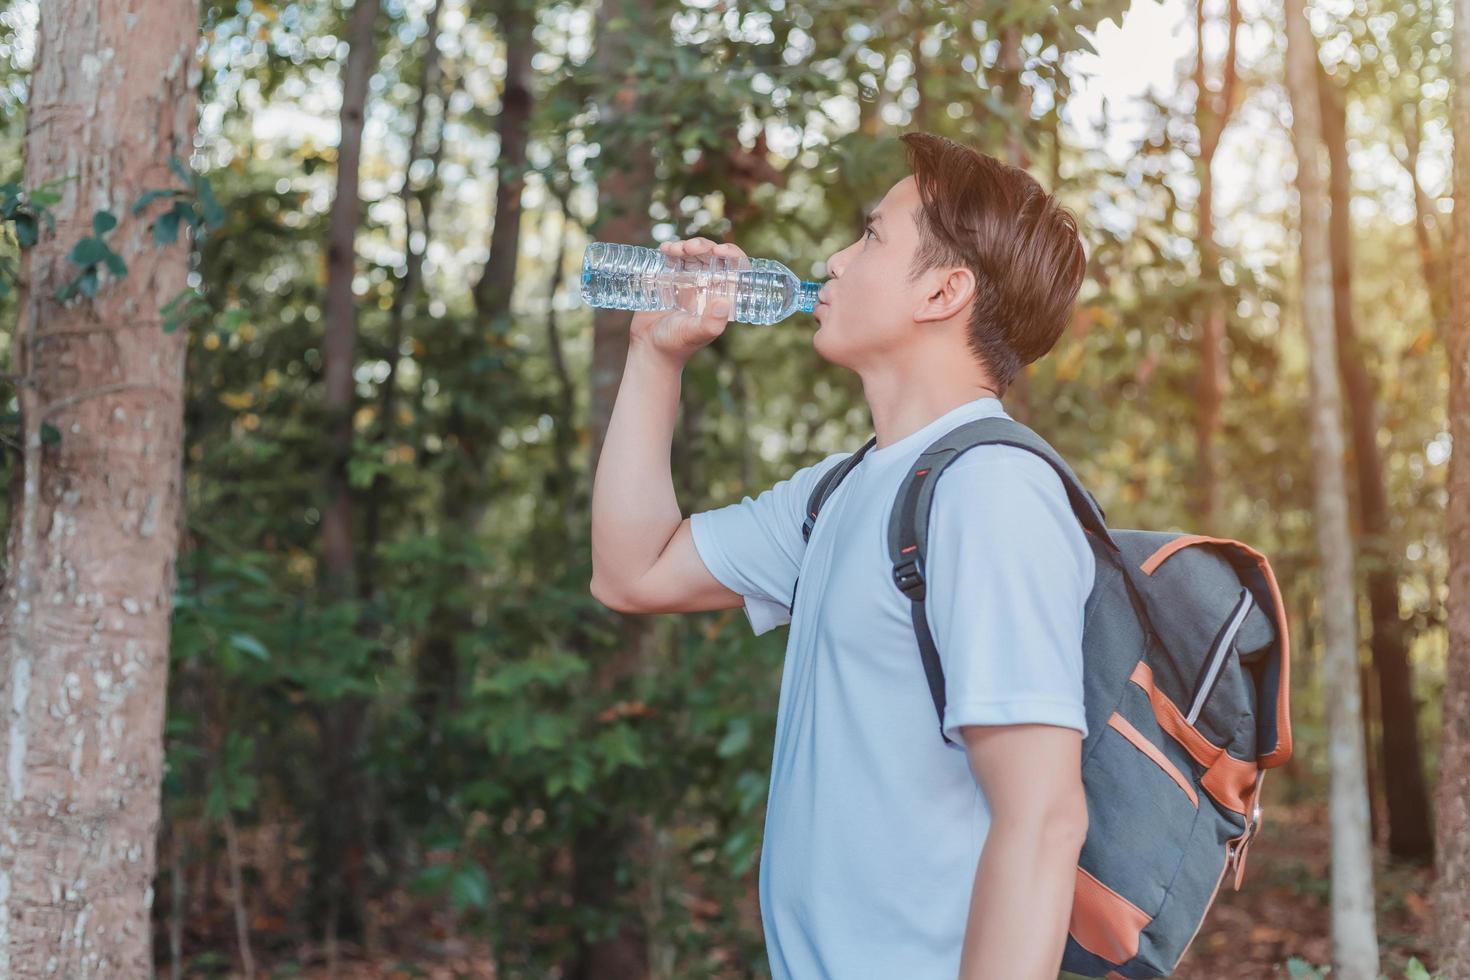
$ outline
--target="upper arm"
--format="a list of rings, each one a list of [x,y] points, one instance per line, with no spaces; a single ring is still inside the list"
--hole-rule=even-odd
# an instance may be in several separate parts
[[[818,478],[845,453],[837,453],[798,471],[758,494],[730,505],[696,513],[682,521],[652,567],[620,598],[628,612],[684,612],[737,607],[743,605],[757,635],[789,620],[791,596],[806,546],[801,531],[807,500]]]
[[[972,770],[996,822],[1029,824],[1057,822],[1075,826],[1080,819],[1085,827],[1086,807],[1081,778],[1081,756],[1082,734],[1078,730],[1044,724],[1021,724],[1013,725],[971,725],[960,728]]]
[[[1087,733],[1083,696],[1082,639],[1085,607],[1096,574],[1091,547],[1068,502],[1059,478],[1045,461],[1024,450],[1008,446],[983,446],[973,449],[947,469],[936,485],[925,558],[926,614],[945,675],[945,735],[959,744],[962,725],[1057,725]]]
[[[713,610],[738,607],[742,604],[742,597],[715,578],[700,556],[693,539],[690,518],[684,518],[654,564],[632,587],[629,594],[618,603],[627,612],[688,612]]]

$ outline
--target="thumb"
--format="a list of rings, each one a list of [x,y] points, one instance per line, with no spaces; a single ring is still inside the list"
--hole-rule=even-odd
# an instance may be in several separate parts
[[[718,336],[724,329],[729,320],[731,303],[727,298],[718,298],[711,301],[704,314],[705,326],[710,332],[712,336]]]

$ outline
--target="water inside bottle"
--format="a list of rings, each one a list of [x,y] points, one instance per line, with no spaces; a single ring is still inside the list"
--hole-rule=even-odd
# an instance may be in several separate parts
[[[693,315],[702,315],[709,304],[720,297],[730,301],[733,321],[754,324],[773,324],[797,312],[812,312],[822,283],[801,281],[780,262],[762,258],[733,259],[723,256],[676,260],[657,250],[634,246],[595,242],[589,245],[584,258],[581,282],[582,298],[589,306],[637,311],[679,308]]]

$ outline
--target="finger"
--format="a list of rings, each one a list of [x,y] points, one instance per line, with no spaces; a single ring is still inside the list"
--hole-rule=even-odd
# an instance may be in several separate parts
[[[731,310],[731,305],[729,299],[722,297],[715,297],[708,305],[705,312],[704,319],[706,328],[716,335],[723,329],[724,325],[728,322]]]

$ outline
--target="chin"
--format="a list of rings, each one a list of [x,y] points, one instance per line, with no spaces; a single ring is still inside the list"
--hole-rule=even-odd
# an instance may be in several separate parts
[[[833,350],[834,345],[828,328],[821,325],[812,337],[812,346],[815,352],[826,361],[840,365],[842,361],[836,356],[838,352]]]

